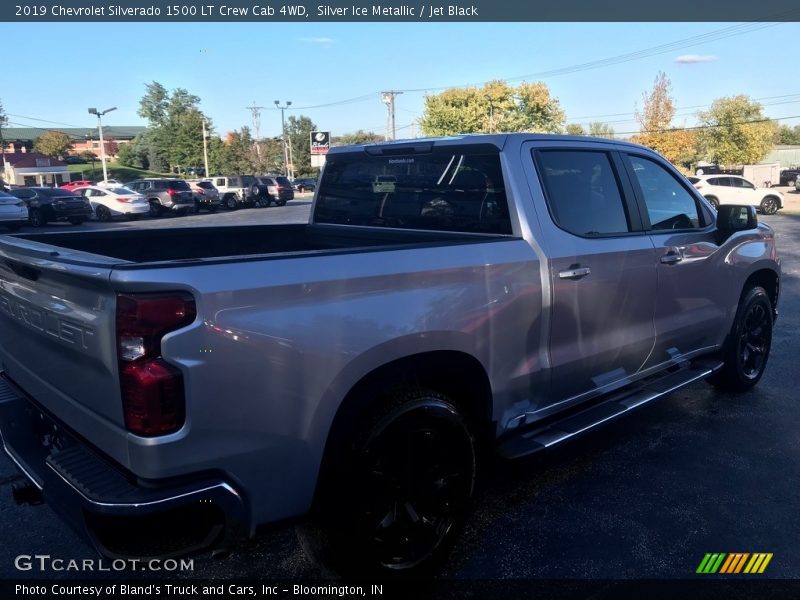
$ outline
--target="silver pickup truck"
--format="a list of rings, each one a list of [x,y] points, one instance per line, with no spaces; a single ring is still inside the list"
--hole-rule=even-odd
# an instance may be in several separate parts
[[[420,573],[442,560],[466,517],[482,452],[513,458],[541,451],[702,378],[730,391],[750,389],[766,369],[779,294],[780,266],[773,233],[749,206],[721,206],[718,213],[672,165],[650,150],[628,143],[579,137],[517,134],[444,138],[331,149],[307,224],[0,235],[0,428],[5,449],[28,481],[14,489],[19,501],[46,500],[108,556],[170,556],[229,544],[261,525],[301,517],[301,541],[312,554],[343,571]]]

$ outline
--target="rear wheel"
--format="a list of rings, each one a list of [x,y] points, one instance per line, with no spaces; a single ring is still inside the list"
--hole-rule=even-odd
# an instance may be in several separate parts
[[[771,302],[764,288],[757,286],[747,290],[740,301],[733,326],[722,350],[723,368],[710,378],[709,382],[722,389],[736,392],[745,391],[755,386],[763,375],[768,359],[771,346],[773,323],[773,312]]]
[[[718,209],[719,205],[719,203],[718,199],[714,196],[706,196],[706,198],[712,206],[716,209]]]
[[[225,204],[227,208],[231,210],[235,210],[237,207],[237,202],[236,197],[232,194],[230,194],[225,197]]]
[[[28,217],[30,225],[34,227],[42,227],[47,224],[47,219],[40,209],[34,208],[29,210],[29,217]]]
[[[150,208],[149,213],[150,216],[155,218],[161,216],[163,208],[157,201],[152,200],[148,203]]]
[[[445,557],[463,523],[473,491],[476,469],[474,438],[458,408],[449,398],[431,390],[413,389],[392,395],[367,417],[352,435],[343,436],[339,446],[328,450],[332,453],[321,476],[318,493],[308,523],[298,531],[303,548],[323,565],[345,574],[403,576],[415,575],[430,571]]]
[[[112,219],[112,215],[110,211],[106,206],[98,205],[95,210],[96,216],[99,221],[104,222],[110,222]]]
[[[769,215],[775,214],[778,210],[779,206],[778,202],[776,198],[772,196],[768,196],[762,200],[760,208],[762,214]]]

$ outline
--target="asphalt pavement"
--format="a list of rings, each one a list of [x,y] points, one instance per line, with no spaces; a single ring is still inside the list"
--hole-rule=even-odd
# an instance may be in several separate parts
[[[783,268],[782,292],[769,366],[757,389],[739,396],[720,392],[703,383],[693,385],[542,457],[511,463],[493,461],[487,465],[468,525],[441,577],[458,579],[663,578],[690,578],[707,552],[773,552],[766,576],[777,578],[800,578],[800,370],[797,366],[800,339],[800,215],[778,215],[761,218],[776,229]],[[4,454],[0,459],[0,577],[79,577],[86,574],[19,572],[13,562],[19,554],[43,554],[78,559],[94,557],[93,552],[56,517],[48,506],[20,507],[11,501],[10,486],[19,476]],[[301,581],[323,576],[304,556],[290,527],[266,532],[223,558],[196,557],[193,572],[175,576],[216,578],[253,577]],[[301,198],[285,206],[114,224],[110,227],[150,227],[191,226],[200,221],[227,224],[305,221],[310,199]],[[108,225],[90,222],[80,227],[100,228]],[[76,229],[71,226],[53,225],[50,230]]]

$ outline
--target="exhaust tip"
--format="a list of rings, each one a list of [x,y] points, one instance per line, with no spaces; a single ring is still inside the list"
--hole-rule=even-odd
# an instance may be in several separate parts
[[[42,503],[42,494],[41,490],[31,483],[27,481],[19,481],[12,484],[12,496],[17,505],[37,505]]]

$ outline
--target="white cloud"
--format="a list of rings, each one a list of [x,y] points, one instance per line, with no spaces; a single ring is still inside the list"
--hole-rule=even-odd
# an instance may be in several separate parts
[[[331,38],[325,37],[305,37],[303,38],[299,38],[299,41],[308,43],[317,44],[327,45],[328,44],[332,44],[335,40]]]
[[[692,64],[708,62],[712,62],[718,60],[718,57],[713,55],[706,55],[689,54],[685,55],[682,55],[675,58],[675,62],[681,64]]]

